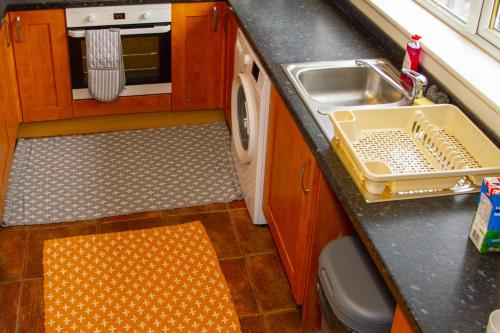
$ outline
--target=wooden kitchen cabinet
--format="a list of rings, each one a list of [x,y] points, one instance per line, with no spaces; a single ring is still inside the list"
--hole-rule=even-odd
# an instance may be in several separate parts
[[[172,111],[219,109],[223,107],[224,90],[223,45],[223,2],[202,2],[198,3],[173,3],[172,8]]]
[[[405,316],[399,305],[396,308],[394,316],[393,323],[391,330],[391,333],[414,333],[414,331]]]
[[[8,170],[10,170],[10,156],[12,151],[9,141],[5,119],[3,116],[0,120],[0,162],[1,160],[0,169],[1,172],[0,177],[0,216],[2,216],[5,202],[6,191],[7,187],[8,179]],[[0,101],[0,111],[3,115],[6,111],[5,103],[2,101]]]
[[[7,131],[11,145],[14,145],[17,138],[19,124],[22,118],[18,84],[14,54],[12,37],[10,32],[9,17],[7,14],[4,18],[4,23],[1,29],[0,43],[1,47],[0,58],[0,63],[4,65],[0,70],[0,76],[3,80],[5,87],[3,89],[3,98],[7,104],[8,111],[5,114],[6,119]]]
[[[231,129],[231,105],[232,85],[234,73],[234,60],[235,44],[239,27],[237,19],[231,7],[224,2],[224,12],[223,16],[224,32],[224,65],[225,69],[224,78],[225,79],[224,86],[224,114],[229,127]]]
[[[64,9],[58,9],[48,10],[18,11],[9,13],[11,30],[13,43],[23,117],[24,122],[72,118],[71,87],[67,41]]]
[[[331,241],[338,238],[355,234],[355,230],[351,222],[325,177],[321,172],[317,188],[317,197],[313,222],[311,227],[312,231],[311,244],[309,248],[309,256],[306,267],[307,273],[305,284],[305,293],[303,305],[302,320],[302,324],[304,331],[317,331],[320,326],[321,317],[320,313],[319,302],[316,291],[317,275],[319,264],[318,260],[322,249]]]
[[[318,331],[321,317],[316,294],[316,273],[318,269],[318,259],[321,251],[328,242],[337,238],[355,233],[354,228],[336,196],[318,166],[314,157],[300,131],[277,91],[272,87],[271,94],[265,177],[263,209],[273,235],[295,299],[297,303],[303,305],[302,324],[304,331]]]
[[[296,301],[301,305],[304,298],[306,270],[307,248],[312,230],[313,206],[315,199],[314,189],[317,185],[319,177],[319,171],[314,157],[310,151],[301,133],[275,89],[271,91],[270,115],[268,133],[268,137],[264,199],[263,209],[276,243]]]
[[[21,112],[14,57],[13,50],[12,40],[10,32],[9,18],[6,14],[0,28],[0,123],[0,216],[2,215],[6,190],[12,162],[18,132],[19,124],[21,120]]]

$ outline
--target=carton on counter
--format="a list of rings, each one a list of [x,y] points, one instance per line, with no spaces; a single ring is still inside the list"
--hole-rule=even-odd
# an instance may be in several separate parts
[[[496,252],[500,253],[500,177],[484,178],[481,188],[480,195],[478,202],[478,206],[471,229],[469,237],[481,253],[489,253]]]

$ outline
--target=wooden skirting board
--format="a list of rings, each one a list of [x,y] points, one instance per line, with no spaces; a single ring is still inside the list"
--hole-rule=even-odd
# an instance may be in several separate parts
[[[127,96],[121,97],[112,102],[106,103],[99,102],[93,99],[73,100],[72,104],[74,117],[82,117],[124,114],[150,112],[158,112],[171,111],[171,94],[158,94],[156,95],[134,96]]]
[[[91,117],[39,122],[25,123],[21,124],[19,132],[19,137],[25,138],[80,134],[85,134],[103,132],[153,128],[181,125],[202,124],[217,121],[224,121],[224,114],[222,110],[204,110],[202,111],[170,112],[162,112],[144,113]]]

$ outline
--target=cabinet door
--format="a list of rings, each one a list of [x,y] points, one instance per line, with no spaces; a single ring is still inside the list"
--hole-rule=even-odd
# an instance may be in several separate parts
[[[11,157],[13,149],[9,141],[5,117],[3,117],[7,109],[2,101],[0,101],[0,112],[2,113],[2,117],[0,117],[0,177],[0,218],[2,215],[4,202],[8,180],[9,170],[10,172]]]
[[[11,91],[8,67],[7,58],[8,45],[9,41],[7,38],[7,22],[0,25],[0,98],[0,132],[1,136],[0,143],[0,167],[2,171],[6,160],[6,153],[8,149],[9,143],[8,141],[9,135],[6,123],[12,108]],[[0,180],[1,178],[1,172],[0,174]]]
[[[239,26],[235,15],[233,12],[231,7],[225,4],[224,9],[224,41],[225,63],[224,65],[225,69],[224,108],[224,113],[228,125],[231,129],[231,104],[232,84],[234,72],[234,55],[237,33]]]
[[[298,128],[274,87],[271,94],[270,117],[267,152],[264,203],[264,211],[276,243],[295,298],[297,303],[302,304],[305,290],[306,262],[310,242],[312,215],[319,172],[316,162]]]
[[[9,155],[12,150],[12,146],[9,141],[9,134],[6,123],[12,107],[11,108],[10,84],[8,76],[8,66],[4,66],[7,60],[7,41],[8,43],[7,34],[7,25],[5,21],[0,27],[0,105],[0,216],[2,215],[5,195],[5,191],[7,183],[7,169],[9,165]]]
[[[10,22],[13,40],[23,117],[24,121],[37,121],[70,118],[72,117],[71,97],[71,86],[64,9],[50,10],[20,11],[10,13]]]
[[[0,28],[0,65],[0,103],[0,216],[2,216],[7,185],[11,167],[14,150],[18,132],[18,128],[21,118],[20,111],[20,105],[12,42],[8,15],[6,15],[3,23]]]
[[[223,96],[222,39],[223,34],[222,19],[222,2],[203,2],[199,3],[176,3],[172,5],[172,111],[214,109],[222,108]]]
[[[348,216],[324,175],[320,173],[317,198],[315,206],[314,221],[312,224],[313,233],[309,255],[307,273],[305,298],[302,310],[302,326],[305,332],[309,332],[320,331],[320,326],[321,318],[316,288],[319,257],[322,250],[330,241],[345,236],[355,234],[354,228]]]
[[[406,318],[399,304],[396,308],[393,320],[393,324],[391,329],[391,333],[414,333],[414,331],[411,326],[409,322]]]
[[[7,109],[5,114],[7,130],[10,145],[14,148],[17,137],[19,124],[21,121],[21,109],[19,95],[17,76],[15,65],[12,36],[10,32],[9,17],[7,14],[4,18],[4,24],[1,29],[0,36],[0,63],[5,64],[0,70],[0,77],[4,79],[5,88],[3,88],[7,105]]]

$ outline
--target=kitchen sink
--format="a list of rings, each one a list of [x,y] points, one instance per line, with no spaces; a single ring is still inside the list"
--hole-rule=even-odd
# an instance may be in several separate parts
[[[329,140],[334,139],[333,127],[328,117],[329,113],[335,110],[346,108],[352,109],[356,108],[402,106],[407,105],[411,102],[401,89],[396,88],[400,80],[398,71],[385,59],[371,59],[367,60],[356,60],[300,63],[281,65],[323,132]]]

